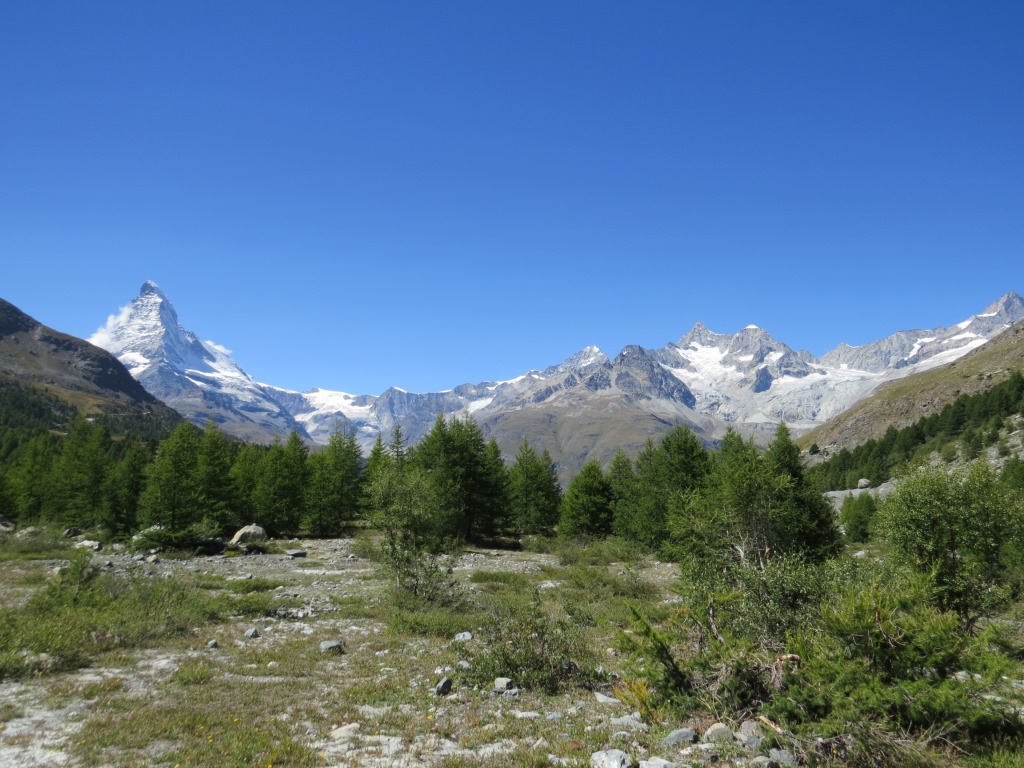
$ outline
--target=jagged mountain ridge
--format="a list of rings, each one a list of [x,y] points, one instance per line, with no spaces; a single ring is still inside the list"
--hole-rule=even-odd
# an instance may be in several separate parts
[[[93,338],[120,357],[146,387],[194,421],[217,420],[225,431],[247,439],[269,439],[295,430],[314,442],[325,443],[333,430],[353,430],[364,448],[399,424],[412,443],[426,434],[438,413],[472,416],[510,457],[524,438],[549,451],[569,472],[590,458],[608,461],[616,448],[634,450],[678,424],[686,425],[708,442],[720,438],[729,426],[754,435],[769,432],[785,420],[797,435],[823,423],[886,382],[947,363],[981,345],[1004,328],[1024,317],[1024,303],[1016,293],[1008,293],[981,313],[953,326],[901,332],[860,348],[842,345],[819,358],[806,351],[794,350],[755,325],[733,334],[714,333],[699,322],[677,341],[655,350],[629,345],[612,358],[596,347],[587,347],[562,362],[509,380],[464,384],[444,392],[412,393],[394,387],[378,395],[358,395],[327,389],[295,392],[256,382],[230,359],[226,351],[182,329],[166,296],[148,281],[135,301]]]
[[[146,281],[135,299],[118,316],[112,316],[89,340],[117,357],[149,392],[201,427],[211,420],[221,425],[226,433],[245,440],[268,442],[275,437],[286,436],[294,429],[308,439],[309,435],[283,406],[264,392],[262,387],[233,360],[227,350],[211,342],[205,342],[181,326],[176,312],[165,294],[153,281]]]

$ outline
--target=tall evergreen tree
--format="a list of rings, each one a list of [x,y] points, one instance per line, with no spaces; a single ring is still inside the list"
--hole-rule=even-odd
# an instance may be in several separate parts
[[[306,482],[308,449],[294,429],[285,445],[277,441],[271,446],[262,459],[253,499],[258,518],[257,522],[278,535],[295,535],[299,530],[304,513],[304,493]]]
[[[199,430],[191,422],[184,421],[159,446],[155,459],[147,468],[145,485],[139,504],[140,522],[145,526],[159,524],[173,531],[179,531],[199,521],[201,515],[200,498],[196,475],[200,438]]]
[[[558,481],[557,472],[546,450],[540,457],[525,439],[508,471],[509,489],[510,526],[518,534],[551,534],[558,523],[561,503],[561,488]]]
[[[359,512],[362,494],[362,456],[353,434],[334,432],[324,449],[310,455],[308,460],[309,476],[305,497],[306,516],[302,527],[311,534],[318,536],[335,536],[339,534],[343,523],[354,519]]]
[[[104,487],[104,505],[103,526],[116,535],[125,535],[135,530],[138,525],[138,509],[145,482],[146,469],[153,457],[149,445],[134,439],[124,451],[120,459],[111,468],[107,475]]]
[[[558,534],[565,537],[586,536],[607,536],[612,530],[612,492],[610,484],[605,476],[601,467],[596,461],[592,460],[586,463],[570,483],[562,500],[558,530]]]
[[[196,469],[196,483],[200,501],[202,517],[225,532],[239,524],[239,520],[235,515],[233,509],[233,486],[230,474],[235,452],[234,447],[218,428],[215,422],[210,421],[205,427],[199,446]]]
[[[99,524],[103,517],[103,486],[110,467],[110,438],[105,429],[92,423],[79,414],[71,423],[68,433],[62,441],[61,451],[50,472],[45,517],[60,524],[81,527],[91,527]]]

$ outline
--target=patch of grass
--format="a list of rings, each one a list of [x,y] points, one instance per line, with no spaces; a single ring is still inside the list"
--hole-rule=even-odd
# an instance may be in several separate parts
[[[506,590],[528,592],[532,586],[532,582],[530,578],[520,573],[506,572],[477,571],[470,575],[469,582],[480,586],[486,591],[492,592]]]
[[[31,560],[44,560],[61,559],[67,556],[72,549],[72,542],[57,531],[49,529],[36,529],[16,535],[0,535],[0,561]]]
[[[5,723],[24,716],[24,711],[22,707],[11,702],[0,703],[0,723]]]
[[[560,538],[555,540],[554,553],[557,554],[562,565],[569,566],[577,565],[606,566],[616,563],[623,564],[635,564],[642,558],[644,551],[640,545],[617,537],[589,541]]]
[[[180,697],[170,697],[160,702],[146,702],[127,712],[108,712],[87,720],[69,749],[83,766],[108,766],[118,757],[117,764],[146,765],[158,764],[179,765],[224,766],[228,768],[251,768],[275,765],[304,768],[321,765],[321,760],[313,750],[299,742],[290,723],[268,707],[265,697],[232,686],[212,687],[203,695],[199,695],[195,687],[181,689]]]
[[[215,671],[208,660],[197,658],[188,658],[168,677],[168,682],[179,685],[189,686],[206,684],[215,677]]]
[[[331,595],[330,601],[336,608],[335,614],[338,618],[349,619],[357,619],[362,618],[384,621],[387,617],[387,609],[377,600],[352,595],[342,596]]]
[[[474,613],[444,608],[422,610],[396,610],[388,621],[387,628],[390,633],[400,635],[404,634],[429,637],[450,638],[456,634],[474,629],[482,617]]]
[[[264,592],[274,590],[281,586],[284,586],[284,582],[275,579],[259,578],[252,578],[250,579],[243,579],[227,580],[224,585],[224,588],[239,594],[247,594],[257,592]]]

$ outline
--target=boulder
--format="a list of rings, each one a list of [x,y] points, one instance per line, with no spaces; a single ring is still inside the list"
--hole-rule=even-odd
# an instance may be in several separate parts
[[[0,515],[0,532],[7,533],[13,532],[15,529],[15,524],[10,521],[4,516]]]
[[[703,741],[712,743],[725,742],[732,742],[734,739],[732,731],[728,726],[720,722],[716,722],[707,728],[703,736]]]
[[[630,768],[633,764],[629,756],[621,750],[614,749],[592,753],[590,761],[591,768]]]
[[[234,545],[255,542],[260,542],[268,540],[268,535],[265,529],[258,525],[250,524],[238,530],[230,540],[230,544]]]
[[[338,640],[331,641],[322,641],[319,646],[320,652],[326,654],[341,654],[345,653],[345,645],[344,641]]]

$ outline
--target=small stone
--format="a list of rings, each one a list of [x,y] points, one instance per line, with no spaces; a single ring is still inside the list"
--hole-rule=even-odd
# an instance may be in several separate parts
[[[68,538],[73,538],[79,536],[83,533],[81,529],[76,527],[68,527],[63,532],[63,537]],[[5,521],[5,518],[0,517],[0,521]],[[0,528],[3,528],[3,524],[4,523],[0,522]],[[13,525],[11,525],[9,529],[13,530]]]
[[[343,654],[345,651],[345,643],[341,640],[334,640],[332,641],[322,641],[319,646],[320,652],[326,654]]]
[[[539,712],[533,711],[528,711],[512,710],[511,714],[516,719],[530,720],[535,719],[539,719],[541,716]]]
[[[267,665],[268,670],[269,669],[275,669],[279,667],[279,662],[275,661],[270,661]]]
[[[599,692],[595,692],[595,698],[598,703],[605,704],[620,704],[621,702],[616,698],[608,696]]]
[[[215,649],[219,647],[219,643],[216,639],[212,639],[214,640],[211,640],[207,643],[207,647],[211,649]]]
[[[467,642],[472,640],[473,636],[471,632],[465,631],[457,634],[453,637],[453,642]]]
[[[632,762],[628,755],[622,750],[614,749],[592,753],[590,760],[591,768],[631,768]]]
[[[286,550],[285,555],[293,559],[302,558],[306,558],[308,553],[304,550],[298,549],[293,549],[291,550]]]
[[[336,728],[331,732],[330,737],[333,740],[348,740],[354,738],[360,730],[361,724],[357,722],[349,724]]]
[[[565,718],[565,713],[557,711],[553,712],[549,712],[546,716],[546,720],[551,721],[557,721],[561,720]]]
[[[145,558],[145,562],[151,564],[155,564],[160,562],[159,556],[155,554],[151,554]]]
[[[510,678],[504,677],[497,677],[494,681],[492,690],[496,692],[504,692],[513,688],[513,682]]]
[[[73,545],[77,549],[88,549],[92,551],[100,551],[102,548],[102,543],[98,541],[85,539],[77,542]]]
[[[763,755],[758,755],[751,759],[748,765],[751,768],[769,768],[773,763],[769,758]]]
[[[770,749],[768,756],[771,761],[784,766],[795,766],[797,763],[795,756],[787,750],[783,749]]]
[[[612,726],[625,727],[635,731],[648,731],[648,725],[642,722],[637,712],[623,717],[612,718],[610,722]]]
[[[452,689],[452,680],[448,677],[444,677],[435,685],[435,693],[440,696],[449,694]]]
[[[680,728],[674,730],[664,737],[660,744],[662,748],[669,748],[681,744],[691,744],[695,743],[697,736],[696,732],[690,728]]]
[[[639,761],[639,768],[677,768],[676,764],[661,757],[654,756],[648,759]]]
[[[511,688],[501,693],[502,698],[508,699],[512,699],[519,698],[520,692],[518,688]]]
[[[705,742],[717,743],[724,742],[731,742],[734,740],[732,730],[726,725],[720,722],[710,725],[702,736]]]
[[[244,636],[249,639],[256,639],[260,637],[260,634],[256,628],[251,628],[245,631]]]
[[[471,664],[466,660],[459,660],[456,665],[460,670],[467,670],[471,669]]]

